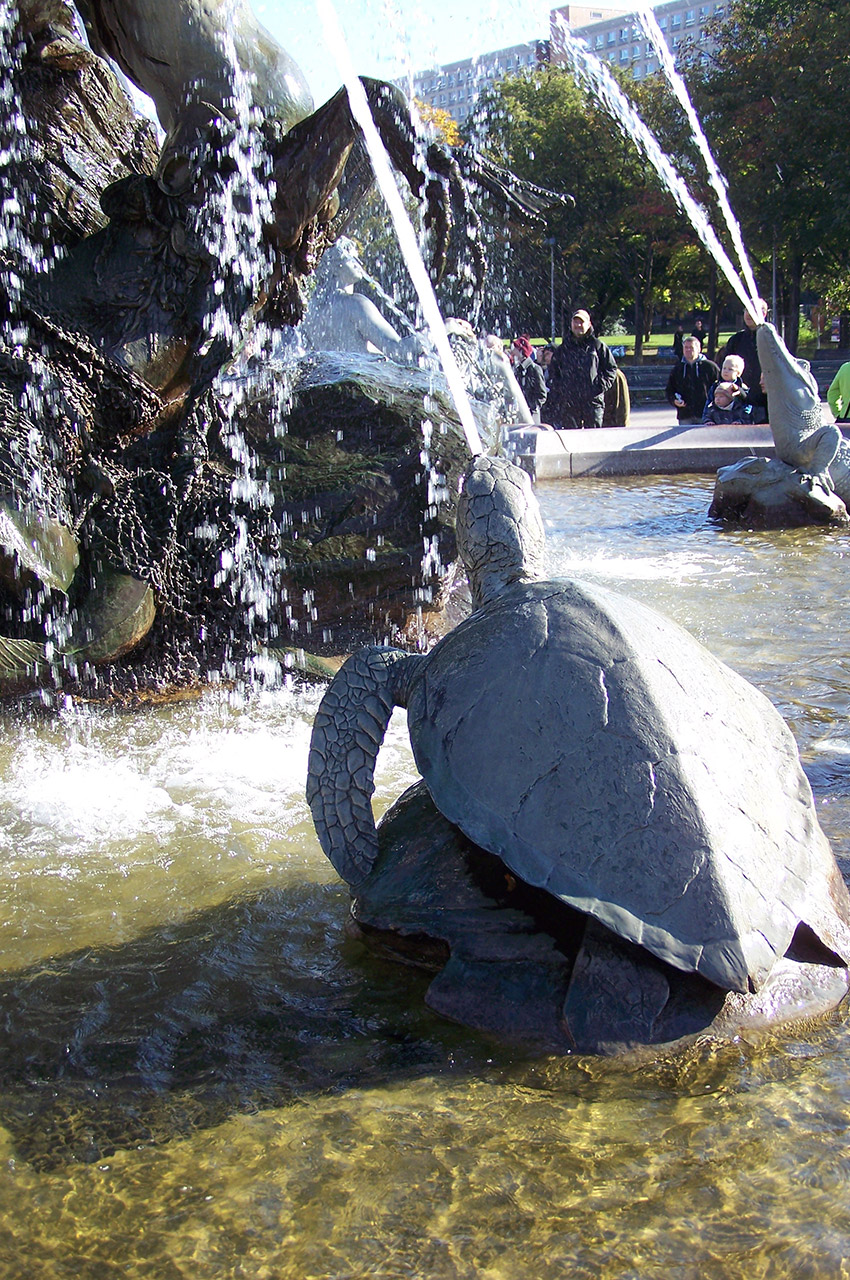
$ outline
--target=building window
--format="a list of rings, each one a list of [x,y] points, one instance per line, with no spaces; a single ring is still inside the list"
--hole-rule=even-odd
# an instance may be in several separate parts
[[[629,51],[626,47],[620,50],[620,54],[619,59],[621,63],[626,63],[629,59]]]
[[[655,66],[654,59],[650,59],[646,65],[646,75],[652,74],[655,70]]]
[[[671,28],[677,28],[681,26],[682,18],[681,14],[674,14],[671,18]]]
[[[632,59],[634,60],[638,59],[641,55],[641,47],[637,45],[632,48]]]
[[[667,17],[662,17],[658,19],[658,24],[661,31],[665,31],[667,28]]]
[[[699,21],[702,22],[706,21],[709,15],[709,10],[708,6],[701,6],[699,10]]]
[[[695,11],[692,9],[686,11],[685,16],[685,25],[693,25],[695,18]]]
[[[638,65],[633,68],[633,75],[635,80],[641,79],[642,75],[641,67]]]
[[[607,36],[607,43],[609,46],[614,44],[616,40],[616,33],[613,29],[608,31]]]
[[[595,48],[600,50],[603,46],[604,42],[604,37],[601,35],[597,35],[595,39]]]
[[[619,32],[619,37],[620,43],[624,43],[629,41],[630,37],[630,32],[628,28],[621,28]]]

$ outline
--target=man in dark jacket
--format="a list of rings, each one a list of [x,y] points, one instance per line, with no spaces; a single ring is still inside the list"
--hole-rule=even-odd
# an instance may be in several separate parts
[[[701,423],[709,389],[721,376],[717,365],[701,355],[699,339],[689,336],[683,343],[683,358],[672,368],[665,389],[667,401],[676,408],[679,424]]]
[[[547,416],[554,427],[564,429],[602,427],[605,392],[612,386],[616,378],[617,367],[609,348],[595,336],[588,312],[580,309],[573,313],[569,333],[556,351],[550,366],[550,380]]]
[[[548,391],[543,371],[534,359],[532,345],[527,335],[523,335],[513,340],[510,355],[513,371],[535,423],[541,422],[540,411],[547,398]]]
[[[757,299],[758,309],[754,315],[748,308],[744,313],[745,328],[732,334],[725,347],[724,356],[739,355],[744,361],[743,381],[750,390],[750,402],[756,410],[766,411],[767,405],[766,395],[761,389],[761,369],[757,346],[756,333],[757,326],[765,321],[768,311],[768,303],[763,299]],[[762,415],[766,421],[766,412]]]

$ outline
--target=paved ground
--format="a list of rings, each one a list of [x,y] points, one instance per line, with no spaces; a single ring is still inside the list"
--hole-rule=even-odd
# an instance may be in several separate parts
[[[676,412],[667,402],[663,401],[646,405],[632,406],[630,414],[630,427],[652,429],[674,426],[677,422]],[[826,410],[825,420],[830,422],[832,414],[824,400],[823,405]]]
[[[631,408],[629,426],[637,428],[651,429],[674,426],[678,423],[675,410],[666,401],[656,404],[635,406]]]
[[[628,428],[605,428],[590,431],[574,430],[559,431],[519,428],[510,433],[511,446],[518,461],[537,480],[594,475],[675,474],[693,472],[715,472],[721,467],[752,457],[772,457],[776,449],[769,425],[678,425],[674,409],[665,402],[656,402],[633,407]],[[825,421],[832,420],[827,410]]]

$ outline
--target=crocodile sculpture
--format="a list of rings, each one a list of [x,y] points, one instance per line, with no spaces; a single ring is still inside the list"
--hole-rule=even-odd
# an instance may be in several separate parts
[[[720,469],[709,514],[718,518],[767,527],[815,523],[846,525],[850,500],[850,447],[836,423],[824,422],[818,385],[807,363],[794,358],[772,324],[762,322],[756,330],[756,340],[768,401],[768,414],[775,447],[775,458],[750,457]]]

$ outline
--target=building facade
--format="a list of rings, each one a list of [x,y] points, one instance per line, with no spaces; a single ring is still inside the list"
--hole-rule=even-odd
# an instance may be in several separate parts
[[[539,40],[447,64],[413,75],[413,97],[434,108],[445,110],[461,125],[468,121],[483,91],[499,80],[548,63],[550,58],[549,41]]]
[[[429,106],[447,111],[461,125],[468,122],[484,90],[501,79],[539,66],[563,64],[566,60],[563,51],[563,28],[586,41],[593,52],[604,62],[630,69],[636,80],[660,70],[653,48],[643,34],[634,8],[606,9],[570,4],[550,11],[550,40],[538,40],[417,72],[413,76],[413,96]],[[652,8],[669,48],[675,55],[686,35],[710,48],[710,41],[704,30],[708,20],[724,16],[726,5],[722,0],[710,0],[696,5],[690,0],[668,0]]]
[[[574,6],[552,10],[550,17],[550,43],[552,64],[564,63],[562,31],[565,23],[572,34],[584,40],[600,60],[630,70],[635,79],[640,79],[661,69],[652,45],[645,37],[634,10],[617,13],[607,12],[604,17],[579,26],[574,23]],[[654,15],[669,48],[675,57],[683,40],[688,37],[708,51],[711,41],[706,32],[706,23],[725,16],[726,4],[721,0],[710,0],[696,5],[692,0],[669,0],[653,6]]]

